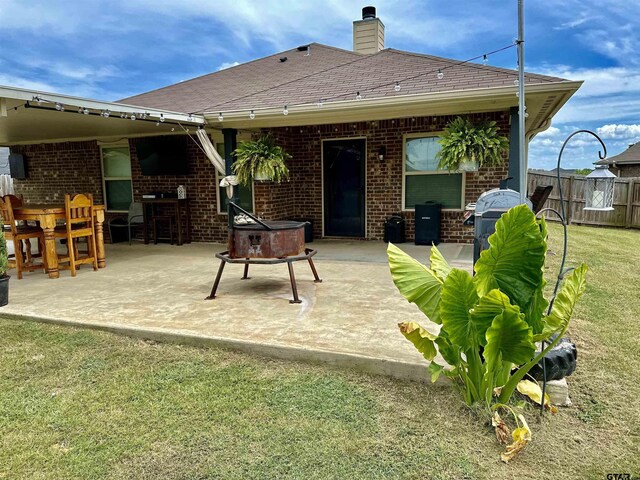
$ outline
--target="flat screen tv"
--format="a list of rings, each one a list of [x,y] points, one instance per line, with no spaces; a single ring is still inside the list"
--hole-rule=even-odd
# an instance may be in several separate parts
[[[186,137],[182,136],[160,136],[156,137],[142,138],[136,142],[136,148],[142,174],[146,176],[171,175],[187,175],[189,172],[189,164],[187,154],[187,148]]]

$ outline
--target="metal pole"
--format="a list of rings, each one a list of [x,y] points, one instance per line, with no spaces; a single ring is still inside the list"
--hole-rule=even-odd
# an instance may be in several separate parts
[[[527,168],[528,168],[526,156],[525,133],[525,91],[524,68],[524,0],[518,0],[518,37],[517,42],[518,64],[518,89],[519,107],[518,111],[519,131],[519,164],[520,168],[519,175],[520,175],[519,182],[520,201],[522,204],[526,202],[527,194]]]

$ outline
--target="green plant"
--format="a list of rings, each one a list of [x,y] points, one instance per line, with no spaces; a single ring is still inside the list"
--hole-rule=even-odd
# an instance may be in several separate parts
[[[442,147],[435,158],[439,159],[439,168],[453,171],[460,170],[465,164],[474,164],[479,167],[486,166],[497,166],[503,163],[502,153],[508,148],[508,139],[504,136],[498,134],[498,128],[495,121],[491,121],[475,124],[465,117],[457,117],[448,124],[440,138],[439,142]]]
[[[281,147],[276,145],[272,136],[268,135],[264,135],[257,139],[249,141],[242,142],[234,152],[236,160],[233,164],[233,171],[236,176],[239,183],[243,185],[249,186],[254,179],[261,179],[261,177],[274,181],[278,183],[287,178],[289,173],[288,169],[285,162],[292,157]]]
[[[584,291],[587,266],[583,263],[566,278],[549,314],[545,314],[548,304],[543,294],[544,287],[543,270],[547,248],[545,219],[538,220],[527,206],[521,205],[507,211],[497,223],[495,233],[489,237],[490,248],[482,252],[476,264],[474,278],[466,271],[450,267],[434,245],[430,252],[431,269],[424,266],[390,243],[388,253],[392,277],[402,295],[417,306],[433,322],[442,326],[438,334],[433,334],[413,322],[400,324],[400,330],[430,362],[429,368],[434,382],[441,374],[461,382],[466,403],[484,402],[489,409],[497,392],[500,406],[507,403],[518,384],[532,367],[551,349],[557,344],[567,329],[577,301]],[[549,340],[548,346],[536,356],[535,342]],[[437,350],[450,368],[435,362]]]
[[[8,266],[8,254],[6,240],[4,235],[0,235],[0,277],[4,277],[6,275],[6,271]]]

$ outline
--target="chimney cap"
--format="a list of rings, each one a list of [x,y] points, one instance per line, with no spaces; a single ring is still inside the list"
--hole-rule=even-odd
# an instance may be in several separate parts
[[[362,8],[362,19],[364,20],[375,19],[376,17],[376,8],[373,6],[367,6]]]

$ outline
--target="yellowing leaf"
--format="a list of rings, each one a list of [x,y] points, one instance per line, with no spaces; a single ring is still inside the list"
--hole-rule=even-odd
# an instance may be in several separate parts
[[[521,423],[521,426],[515,429],[512,434],[513,443],[507,446],[505,451],[500,455],[503,462],[507,463],[520,453],[531,440],[531,432],[524,417],[520,413],[518,417]]]
[[[437,338],[437,335],[432,334],[424,329],[418,324],[414,322],[406,322],[398,324],[401,332],[407,339],[413,343],[416,348],[427,360],[431,361],[436,356],[437,351],[433,341]]]
[[[542,391],[538,383],[528,380],[523,380],[518,383],[517,388],[518,392],[528,397],[536,403],[541,405]],[[544,402],[545,409],[550,410],[553,414],[557,413],[557,408],[552,405],[551,404],[549,395],[545,393]]]

